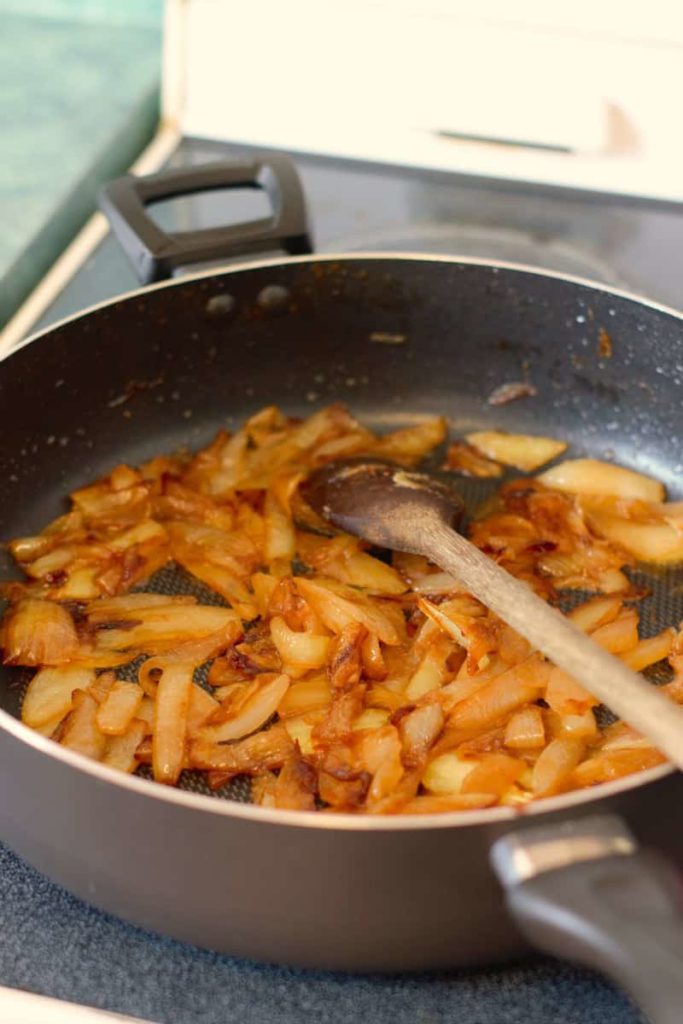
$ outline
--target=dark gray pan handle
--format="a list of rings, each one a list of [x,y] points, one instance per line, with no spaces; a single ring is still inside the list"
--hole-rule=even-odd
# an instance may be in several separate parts
[[[145,284],[171,277],[176,269],[195,263],[204,263],[234,256],[281,249],[292,255],[312,253],[304,198],[298,174],[292,160],[280,154],[262,154],[250,159],[231,160],[168,170],[146,176],[127,175],[106,185],[100,193],[99,203],[120,243],[132,262],[140,281]],[[223,188],[228,189],[251,188],[264,190],[270,200],[271,212],[269,216],[240,224],[193,231],[167,233],[155,223],[146,210],[148,203]]]
[[[626,988],[655,1024],[680,1024],[683,1019],[683,888],[676,870],[652,851],[642,851],[619,817],[590,817],[573,822],[522,829],[495,842],[491,854],[493,866],[506,891],[507,906],[523,934],[540,950],[596,968]]]

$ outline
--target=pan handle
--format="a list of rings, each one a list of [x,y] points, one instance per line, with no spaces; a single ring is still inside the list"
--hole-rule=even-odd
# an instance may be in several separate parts
[[[219,260],[231,256],[267,251],[280,248],[291,254],[306,254],[312,252],[303,193],[298,174],[292,161],[281,154],[265,153],[254,157],[172,169],[145,176],[126,175],[106,185],[99,194],[99,205],[107,217],[114,233],[133,264],[140,281],[146,284],[168,278],[181,266]],[[262,189],[270,199],[271,213],[266,217],[234,225],[173,233],[165,232],[149,215],[145,207],[156,201],[214,190],[239,188]]]
[[[683,886],[675,869],[652,851],[643,851],[619,817],[603,816],[519,830],[496,841],[491,852],[492,865],[505,889],[508,908],[523,934],[540,950],[596,968],[624,986],[648,1014],[652,1024],[679,1024],[683,1016]]]

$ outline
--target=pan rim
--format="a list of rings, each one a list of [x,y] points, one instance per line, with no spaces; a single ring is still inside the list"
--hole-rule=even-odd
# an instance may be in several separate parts
[[[5,353],[0,354],[0,364],[26,347],[69,324],[118,303],[188,283],[253,270],[310,263],[368,261],[366,260],[454,264],[517,272],[574,284],[630,301],[683,321],[683,311],[627,290],[615,288],[582,276],[566,274],[512,261],[491,260],[480,257],[429,254],[413,252],[358,251],[269,258],[216,267],[183,275],[176,278],[138,287],[101,301],[60,319],[48,326],[31,334]]]
[[[30,728],[4,710],[0,708],[0,731],[5,731],[40,755],[62,762],[64,766],[83,772],[96,780],[128,791],[140,797],[160,800],[192,811],[212,813],[229,818],[237,818],[257,824],[321,829],[329,831],[396,832],[508,824],[512,822],[583,807],[660,780],[674,773],[675,767],[669,762],[608,782],[601,783],[587,790],[577,790],[531,802],[521,808],[499,807],[477,810],[442,812],[426,815],[361,815],[276,809],[219,798],[163,785],[134,775],[125,774],[64,747]]]
[[[457,811],[426,815],[390,816],[316,813],[266,808],[169,787],[132,775],[125,775],[63,747],[34,731],[0,707],[0,728],[42,756],[56,760],[99,781],[147,798],[159,800],[190,810],[201,811],[269,826],[286,826],[340,831],[395,832],[473,827],[500,824],[590,805],[616,795],[660,780],[675,772],[674,766],[667,763],[585,790],[576,790],[525,805],[522,811],[513,807],[500,807],[474,811]],[[26,347],[67,325],[120,302],[184,284],[246,271],[299,264],[330,262],[384,261],[458,264],[520,273],[567,282],[632,302],[683,321],[683,311],[622,289],[616,289],[577,275],[564,274],[520,263],[457,255],[433,255],[415,252],[373,252],[309,254],[304,256],[271,258],[213,268],[133,289],[80,310],[29,336],[0,357],[0,364]]]

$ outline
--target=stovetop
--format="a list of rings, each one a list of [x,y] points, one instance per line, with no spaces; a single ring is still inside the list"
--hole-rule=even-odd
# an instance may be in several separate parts
[[[308,155],[295,157],[305,191],[316,252],[403,251],[456,255],[515,262],[587,278],[683,309],[683,280],[679,271],[683,245],[683,206],[551,189],[542,190],[507,184],[476,181],[445,173],[383,166]],[[138,286],[133,271],[115,241],[108,235],[37,323],[38,329],[76,311]],[[170,230],[229,223],[235,216],[235,194],[211,193],[158,207],[159,221]],[[169,160],[169,166],[187,166],[249,152],[248,148],[186,138]],[[259,193],[240,192],[238,201],[243,219],[261,213]]]
[[[544,958],[505,968],[395,977],[353,977],[259,966],[212,954],[150,935],[81,904],[0,847],[0,983],[173,1024],[294,1024],[324,1020],[331,1024],[348,1024],[361,1020],[381,1024],[548,1024],[638,1024],[642,1019],[622,993],[588,971]],[[512,261],[587,277],[683,308],[683,282],[679,271],[683,242],[683,211],[678,207],[489,184],[460,180],[451,175],[366,165],[322,158],[297,158],[308,202],[316,248],[320,252],[374,250],[443,253]],[[88,259],[35,326],[42,327],[83,308],[138,286],[125,256],[109,235]],[[230,221],[234,199],[209,195],[161,208],[157,214],[166,226],[180,229]],[[184,140],[169,162],[177,166],[221,158],[244,149],[195,140]]]

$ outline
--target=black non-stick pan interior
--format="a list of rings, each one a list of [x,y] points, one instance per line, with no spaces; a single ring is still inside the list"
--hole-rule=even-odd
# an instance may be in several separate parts
[[[34,532],[64,510],[67,493],[122,462],[136,464],[157,453],[204,445],[219,427],[233,427],[263,405],[277,404],[291,415],[306,415],[324,404],[340,400],[373,429],[394,429],[427,415],[447,414],[453,438],[468,430],[489,427],[554,436],[571,442],[571,454],[610,459],[661,478],[673,498],[681,496],[682,464],[680,422],[683,387],[683,333],[678,316],[580,283],[513,269],[437,260],[354,257],[350,259],[292,261],[178,283],[135,295],[68,322],[0,364],[0,540]],[[634,574],[653,591],[640,607],[645,635],[683,620],[683,570]],[[154,577],[149,587],[163,593],[195,592],[201,600],[221,601],[184,574],[167,567]],[[17,715],[26,678],[18,669],[0,669],[0,704]],[[536,393],[501,406],[487,400],[500,384],[522,381],[531,384]],[[457,480],[470,512],[491,492],[490,482]],[[216,795],[248,800],[248,786],[239,780]],[[17,575],[5,551],[0,553],[0,578]],[[206,792],[204,781],[185,772],[183,787]]]

